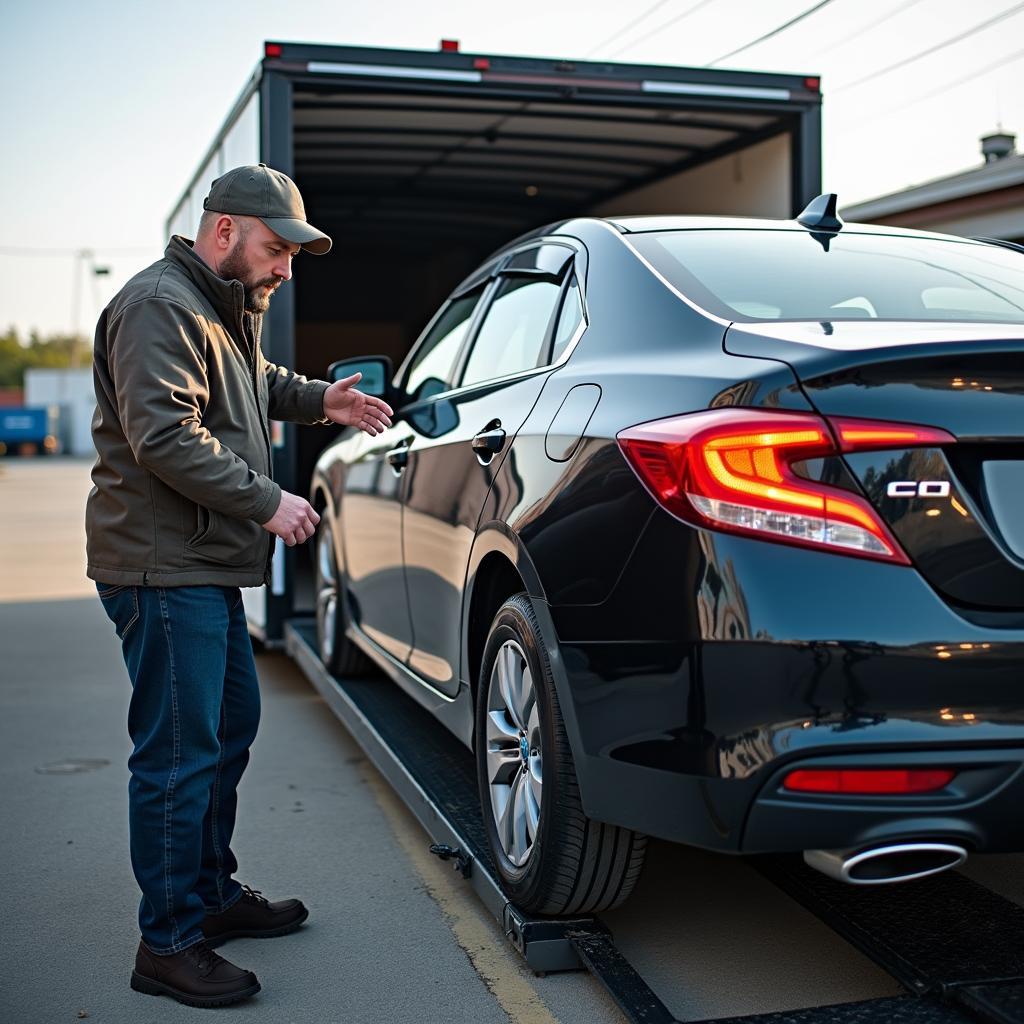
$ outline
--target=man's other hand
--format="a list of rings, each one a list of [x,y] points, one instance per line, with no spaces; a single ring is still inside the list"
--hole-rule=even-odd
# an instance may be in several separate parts
[[[310,504],[303,498],[283,490],[281,500],[275,515],[263,525],[264,529],[279,537],[289,546],[302,543],[313,536],[320,517]]]
[[[324,415],[333,422],[343,425],[353,426],[373,436],[378,434],[391,425],[393,412],[390,406],[380,398],[367,395],[354,389],[354,385],[361,379],[361,373],[357,372],[348,377],[337,381],[330,385],[324,393],[323,404]]]

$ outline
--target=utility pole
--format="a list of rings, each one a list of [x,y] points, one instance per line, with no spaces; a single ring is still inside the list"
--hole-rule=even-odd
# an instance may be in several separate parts
[[[79,365],[79,338],[82,334],[80,318],[81,306],[82,276],[86,271],[91,279],[94,311],[99,307],[98,283],[96,278],[110,275],[110,267],[96,264],[94,250],[82,249],[77,252],[72,295],[72,328],[73,332],[70,357],[70,366],[76,369]]]

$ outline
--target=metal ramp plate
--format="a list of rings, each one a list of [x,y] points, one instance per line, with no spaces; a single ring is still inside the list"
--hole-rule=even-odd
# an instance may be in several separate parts
[[[760,858],[753,862],[769,879],[809,909],[913,991],[944,994],[958,986],[1024,978],[1024,909],[954,871],[913,882],[875,887],[846,885],[835,881],[804,865],[798,858]]]
[[[1001,984],[975,985],[964,986],[956,989],[954,994],[957,1001],[967,1008],[980,1020],[997,1024],[1015,1024],[1024,1020],[1024,982],[1010,982]]]
[[[894,997],[839,1004],[751,1016],[726,1018],[700,1022],[698,1024],[970,1024],[970,1019],[961,1010],[938,1003],[909,996]]]

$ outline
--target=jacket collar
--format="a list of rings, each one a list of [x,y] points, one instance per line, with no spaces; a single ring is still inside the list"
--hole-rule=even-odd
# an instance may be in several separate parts
[[[165,258],[184,271],[225,322],[241,327],[243,322],[245,294],[243,284],[237,280],[227,280],[220,277],[195,253],[192,241],[180,235],[172,235],[165,251]],[[254,319],[259,320],[258,314]]]

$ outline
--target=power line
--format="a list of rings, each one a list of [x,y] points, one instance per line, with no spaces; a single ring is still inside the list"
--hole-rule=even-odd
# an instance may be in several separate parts
[[[700,0],[700,1],[673,18],[663,23],[636,39],[610,54],[609,59],[613,58],[629,49],[631,49],[664,30],[674,25],[715,1],[713,0]]]
[[[895,17],[907,9],[921,2],[921,0],[908,0],[881,16],[874,19],[856,31],[825,47],[821,48],[816,47],[814,52],[816,58],[833,51],[854,41],[879,25]]]
[[[779,26],[754,40],[727,53],[709,62],[705,67],[711,67],[720,62],[755,46],[783,32],[833,2],[833,0],[819,0],[821,1]]]
[[[988,64],[983,68],[977,69],[948,83],[896,105],[887,105],[885,115],[897,112],[950,90],[969,81],[976,81],[988,73],[1008,64],[1024,58],[1024,48],[1005,56],[996,62]],[[848,128],[856,128],[868,123],[877,124],[878,115],[872,116],[852,123]]]
[[[645,10],[625,26],[609,36],[593,47],[584,57],[588,58],[608,44],[614,42],[667,3],[670,0],[659,0],[654,4]]]
[[[860,78],[842,85],[831,90],[832,95],[871,80],[908,65],[978,33],[989,27],[1015,15],[1024,9],[1024,3],[1018,3],[991,18],[972,27],[950,38],[928,48]]]
[[[41,247],[1,245],[0,250],[0,255],[20,257],[77,257],[84,251],[102,254],[106,256],[125,255],[130,255],[140,252],[152,252],[159,249],[160,245],[144,246],[114,247],[101,247],[49,248]]]

